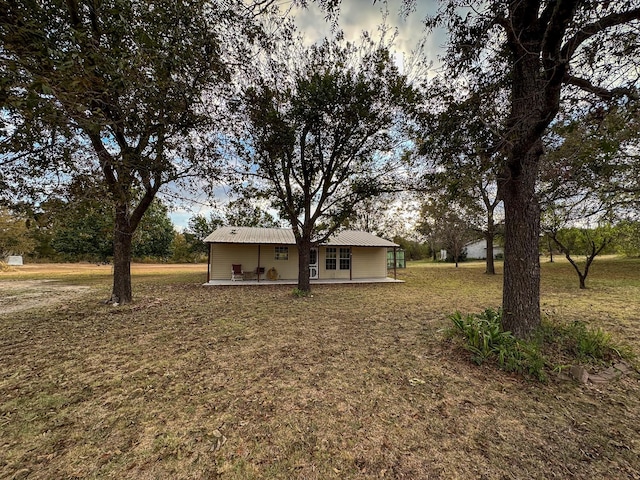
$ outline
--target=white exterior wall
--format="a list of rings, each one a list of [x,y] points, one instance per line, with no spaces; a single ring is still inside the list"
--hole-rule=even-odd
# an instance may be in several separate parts
[[[336,248],[336,270],[326,270],[326,247],[323,246],[319,248],[319,279],[350,279],[350,270],[346,269],[344,270],[340,270],[339,265],[340,261],[339,260],[340,251],[339,250],[340,247],[330,247],[332,248]]]
[[[216,244],[210,244],[211,253],[210,280],[226,280],[231,279],[232,264],[241,264],[244,272],[254,272],[258,266],[258,245],[236,244]],[[260,266],[264,268],[265,273],[261,280],[266,277],[266,273],[273,267],[277,272],[279,279],[297,279],[298,273],[298,257],[297,248],[291,245],[287,246],[289,251],[288,260],[275,260],[275,245],[260,245]]]
[[[386,278],[387,274],[387,247],[351,247],[351,278],[355,279],[366,278]],[[336,247],[337,267],[335,270],[326,270],[326,247],[321,247],[319,253],[319,278],[324,279],[350,279],[350,269],[341,270],[339,263],[339,247]]]
[[[7,265],[12,266],[22,266],[23,264],[23,257],[20,255],[14,255],[12,256],[8,256],[6,260]]]
[[[228,244],[212,243],[210,247],[211,258],[210,275],[210,280],[227,280],[231,279],[232,264],[241,264],[244,272],[254,272],[258,265],[258,246],[251,244]],[[353,279],[370,278],[387,278],[387,247],[351,247],[351,275]],[[266,273],[274,267],[278,274],[278,279],[287,280],[297,280],[298,274],[298,253],[297,246],[288,245],[289,255],[288,260],[275,260],[275,245],[260,245],[260,266],[264,268],[265,274],[261,279],[266,278]],[[319,279],[350,279],[350,269],[340,270],[339,253],[339,247],[335,247],[337,253],[336,270],[326,270],[326,247],[322,246],[318,249]]]
[[[387,247],[353,247],[352,251],[353,271],[353,278],[385,278],[387,275]]]
[[[479,240],[465,246],[466,251],[468,259],[486,259],[486,240]],[[494,259],[497,254],[503,254],[503,248],[498,246],[494,246],[493,251]]]

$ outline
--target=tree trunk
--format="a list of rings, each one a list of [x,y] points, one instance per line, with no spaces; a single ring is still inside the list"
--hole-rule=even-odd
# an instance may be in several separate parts
[[[310,273],[309,269],[310,257],[311,241],[302,239],[298,244],[299,269],[298,278],[298,284],[297,288],[301,291],[306,292],[311,292],[310,283]]]
[[[540,324],[540,275],[539,252],[540,210],[535,193],[535,186],[538,162],[542,153],[542,144],[540,140],[521,157],[516,156],[510,160],[501,182],[501,190],[505,211],[505,253],[503,291],[503,328],[522,338],[529,336]]]
[[[503,288],[503,328],[510,331],[519,338],[527,338],[540,324],[540,264],[539,253],[540,209],[535,190],[540,160],[543,154],[542,137],[547,127],[558,111],[560,91],[564,70],[559,68],[550,81],[540,56],[543,38],[537,20],[538,10],[529,3],[509,2],[509,7],[512,29],[507,29],[507,42],[512,55],[511,90],[511,108],[506,127],[507,160],[502,166],[499,181],[499,192],[505,208],[505,254]]]
[[[112,296],[109,302],[122,304],[126,304],[132,302],[132,296],[131,273],[130,269],[132,249],[132,240],[133,234],[127,213],[127,208],[118,206],[116,210],[114,235],[113,282]]]
[[[579,289],[586,289],[586,279],[588,275],[590,267],[593,261],[597,255],[604,247],[604,245],[598,252],[593,246],[591,252],[587,256],[585,265],[584,272],[581,271],[579,266],[577,262],[572,258],[567,248],[565,248],[565,256],[570,263],[573,267],[577,274],[579,278]]]
[[[495,275],[495,267],[493,251],[494,249],[494,234],[492,230],[492,224],[488,230],[485,236],[486,242],[486,274]]]

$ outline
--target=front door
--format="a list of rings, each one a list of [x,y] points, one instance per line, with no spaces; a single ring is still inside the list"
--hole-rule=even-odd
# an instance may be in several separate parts
[[[310,251],[309,275],[309,279],[319,279],[318,256],[318,252],[317,248],[311,248]]]

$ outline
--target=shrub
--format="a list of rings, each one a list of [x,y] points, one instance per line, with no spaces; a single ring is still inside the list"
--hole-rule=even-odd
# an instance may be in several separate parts
[[[626,346],[615,345],[610,335],[600,328],[589,328],[585,322],[577,321],[565,324],[544,319],[537,335],[539,342],[543,343],[550,354],[557,358],[562,358],[566,363],[572,360],[582,362],[609,363],[617,359],[633,357],[633,352]]]

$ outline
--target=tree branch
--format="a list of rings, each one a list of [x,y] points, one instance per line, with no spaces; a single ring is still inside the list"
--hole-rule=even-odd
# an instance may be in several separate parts
[[[544,33],[541,44],[542,58],[545,63],[550,61],[554,64],[567,62],[569,59],[558,58],[557,55],[559,53],[564,35],[570,22],[574,16],[578,1],[574,0],[557,0],[549,3],[540,18],[540,27],[544,29]]]
[[[611,27],[630,22],[630,21],[640,19],[640,8],[636,8],[625,12],[611,14],[606,16],[599,20],[587,25],[582,28],[571,38],[564,45],[561,50],[561,57],[568,62],[573,56],[580,45],[595,35]]]
[[[638,92],[636,89],[621,87],[615,88],[610,90],[593,84],[585,79],[571,75],[566,73],[564,77],[564,83],[576,86],[587,92],[594,94],[604,100],[609,101],[615,98],[621,97],[625,95],[636,100],[638,99]]]

